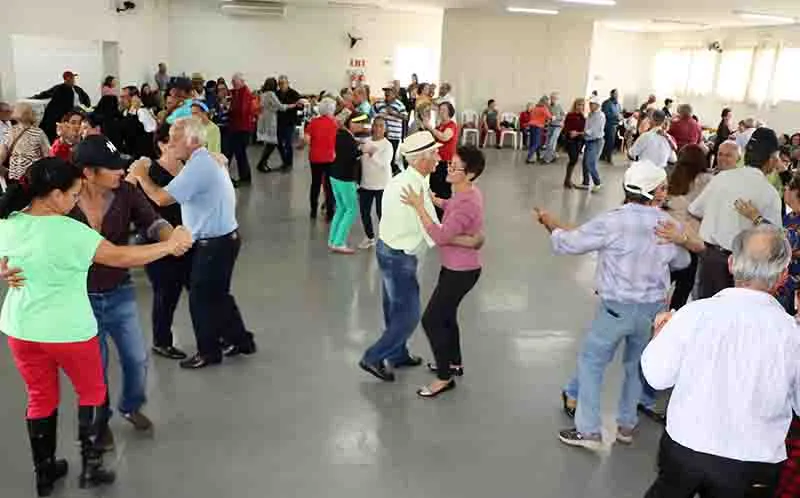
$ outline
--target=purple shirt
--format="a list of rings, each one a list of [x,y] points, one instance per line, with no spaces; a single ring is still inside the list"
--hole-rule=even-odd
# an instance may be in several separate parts
[[[484,215],[482,195],[478,188],[473,186],[469,191],[454,193],[451,199],[447,200],[444,205],[444,214],[441,224],[432,224],[425,227],[431,238],[439,248],[442,266],[448,269],[456,271],[465,271],[479,269],[482,265],[479,250],[449,245],[453,238],[460,235],[476,235],[482,232]]]

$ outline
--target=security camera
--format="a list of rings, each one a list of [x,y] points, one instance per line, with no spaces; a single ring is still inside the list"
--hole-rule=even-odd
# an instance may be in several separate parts
[[[719,41],[714,41],[708,45],[708,50],[710,51],[714,51],[718,53],[722,53],[723,51],[721,44]]]
[[[133,1],[127,0],[119,0],[116,4],[116,13],[120,13],[135,9],[137,5]]]

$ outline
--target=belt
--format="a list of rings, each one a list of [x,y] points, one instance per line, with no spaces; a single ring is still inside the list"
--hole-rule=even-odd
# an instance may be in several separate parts
[[[705,241],[705,245],[706,249],[711,249],[715,251],[725,255],[728,256],[732,254],[732,251],[728,250],[717,245],[706,242]]]
[[[200,238],[195,241],[198,245],[202,246],[206,246],[210,244],[218,241],[229,240],[237,240],[239,237],[238,229],[237,229],[229,233],[221,236],[205,238]]]

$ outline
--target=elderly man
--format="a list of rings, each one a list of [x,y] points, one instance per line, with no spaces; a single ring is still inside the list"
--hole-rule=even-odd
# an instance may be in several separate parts
[[[632,160],[647,160],[660,167],[666,168],[668,163],[677,161],[676,152],[677,146],[674,140],[665,130],[666,124],[666,116],[663,111],[655,110],[652,113],[650,130],[640,135],[627,154]]]
[[[251,184],[251,170],[247,153],[247,148],[250,142],[255,126],[255,108],[253,95],[246,83],[241,73],[235,73],[232,78],[231,103],[229,113],[228,133],[231,153],[236,162],[238,173],[238,179],[234,182],[235,186],[247,185]]]
[[[547,144],[546,142],[543,158],[546,163],[554,162],[557,158],[556,150],[566,114],[560,103],[560,98],[558,92],[553,92],[550,94],[549,109],[552,116],[547,128]]]
[[[729,140],[721,143],[718,149],[717,156],[716,167],[718,171],[724,171],[734,169],[738,167],[738,164],[741,157],[741,152],[740,148],[735,141]]]
[[[656,103],[657,99],[654,94],[649,94],[647,101],[643,102],[639,108],[640,113],[645,113],[651,110],[656,110]]]
[[[278,77],[278,87],[277,97],[281,103],[290,106],[285,110],[278,111],[277,126],[277,130],[278,150],[282,160],[283,164],[281,168],[284,172],[290,170],[293,166],[294,151],[292,145],[295,129],[298,123],[298,115],[297,108],[292,106],[301,100],[301,96],[297,91],[290,87],[289,79],[285,74]]]
[[[193,117],[179,120],[170,130],[170,146],[176,158],[187,162],[179,174],[163,189],[154,183],[148,173],[150,160],[140,160],[133,165],[131,174],[154,203],[161,207],[179,203],[183,220],[192,233],[195,243],[189,288],[190,311],[197,342],[197,354],[181,362],[180,367],[188,369],[198,369],[220,363],[223,356],[249,355],[257,352],[252,333],[247,331],[235,300],[230,291],[232,275],[241,244],[235,212],[235,193],[227,172],[206,149],[205,127],[199,119]],[[221,339],[227,344],[223,350]]]
[[[766,177],[780,164],[778,138],[772,129],[761,128],[754,132],[745,152],[745,167],[732,169],[719,172],[687,209],[691,215],[702,220],[699,233],[706,245],[706,250],[701,254],[698,272],[698,298],[711,297],[723,289],[734,286],[734,282],[727,266],[736,234],[752,225],[752,221],[737,212],[734,205],[740,199],[749,200],[766,220],[778,226],[782,225],[781,201],[777,192]]]
[[[702,127],[694,117],[691,105],[687,104],[681,104],[677,110],[678,116],[676,120],[672,121],[668,132],[674,138],[677,148],[679,152],[685,145],[694,144],[700,144],[703,138],[702,131]]]
[[[622,107],[618,99],[618,93],[617,89],[611,90],[609,98],[602,103],[602,111],[605,116],[604,133],[604,140],[602,152],[600,158],[608,163],[612,163],[613,154],[616,148],[617,134],[617,130],[619,125],[622,120]]]
[[[454,96],[451,93],[452,89],[451,85],[447,82],[443,82],[439,88],[439,96],[436,101],[437,106],[445,102],[449,103],[455,108],[456,105]]]
[[[657,318],[654,338],[644,351],[641,362],[643,374],[649,383],[660,389],[673,388],[666,430],[660,443],[659,474],[645,498],[693,498],[698,492],[700,497],[772,497],[777,484],[781,462],[787,458],[785,439],[794,412],[800,412],[798,357],[800,353],[800,339],[795,321],[772,296],[786,277],[792,254],[791,248],[780,228],[762,224],[739,233],[734,239],[729,264],[736,287],[723,290],[712,299],[699,300],[684,307],[670,319],[668,315]]]
[[[613,358],[618,345],[624,340],[625,346],[623,357],[625,378],[619,404],[617,441],[629,445],[633,439],[633,431],[637,424],[637,404],[643,391],[639,369],[639,359],[650,337],[651,324],[656,314],[663,309],[670,286],[670,271],[685,268],[690,264],[690,257],[685,248],[657,239],[656,230],[662,225],[673,221],[659,206],[665,201],[667,177],[664,169],[647,162],[637,162],[629,167],[624,177],[625,204],[602,215],[577,228],[560,223],[549,213],[539,209],[535,210],[538,221],[550,232],[553,249],[558,254],[583,254],[597,251],[596,292],[601,297],[596,316],[589,329],[578,358],[578,378],[565,388],[567,395],[577,395],[576,427],[559,432],[559,438],[564,444],[598,450],[602,446],[600,407],[604,369]]]
[[[40,128],[44,131],[51,143],[57,138],[56,129],[56,124],[66,112],[74,108],[82,106],[87,107],[91,107],[91,102],[89,97],[83,89],[76,84],[77,74],[71,71],[64,71],[62,75],[63,82],[54,86],[47,90],[35,95],[30,98],[42,100],[49,99],[40,124]]]
[[[387,134],[387,138],[392,145],[395,156],[403,136],[403,132],[405,121],[408,117],[405,106],[398,98],[398,93],[394,87],[383,87],[384,96],[384,100],[377,102],[374,107],[373,115],[378,116],[383,118],[386,124]]]
[[[600,190],[602,183],[597,168],[598,159],[603,150],[606,120],[606,116],[601,110],[600,101],[597,96],[592,96],[589,101],[589,106],[590,112],[586,120],[584,134],[584,141],[585,145],[583,157],[583,179],[582,184],[574,186],[575,188],[587,190],[591,188],[595,192]],[[594,187],[590,186],[590,179],[594,183]]]

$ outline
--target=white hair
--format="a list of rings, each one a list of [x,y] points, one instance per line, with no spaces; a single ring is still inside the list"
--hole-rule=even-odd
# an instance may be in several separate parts
[[[733,140],[727,140],[723,142],[722,142],[719,147],[720,148],[724,146],[731,146],[735,148],[736,152],[739,157],[742,157],[742,151],[740,146]]]
[[[207,143],[207,136],[206,129],[202,122],[199,118],[193,116],[178,119],[173,126],[180,127],[183,131],[185,140],[187,145],[196,145],[205,146]]]
[[[232,80],[236,80],[245,81],[245,79],[242,72],[237,72],[233,74],[232,79]]]
[[[792,253],[791,247],[782,229],[769,223],[749,228],[739,233],[733,241],[732,266],[732,274],[736,282],[753,283],[760,284],[771,290],[775,286],[791,261]],[[769,236],[769,245],[763,250],[759,247],[751,247],[749,243],[754,236]]]
[[[319,104],[319,111],[321,115],[329,116],[333,116],[335,112],[336,108],[336,101],[329,97],[324,97]]]

